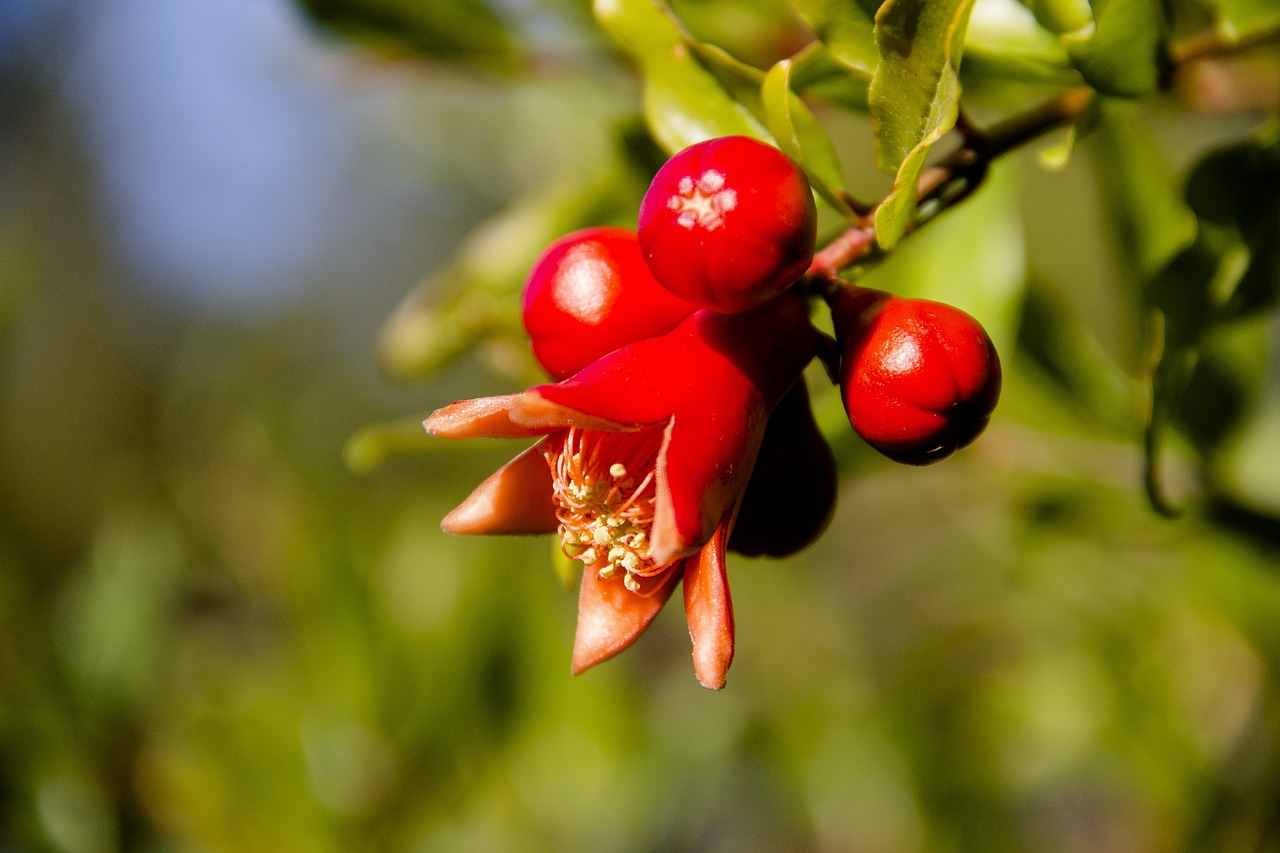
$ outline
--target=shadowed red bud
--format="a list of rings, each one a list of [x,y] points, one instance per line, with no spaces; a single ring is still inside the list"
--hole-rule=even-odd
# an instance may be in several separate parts
[[[781,557],[796,553],[811,544],[827,527],[834,511],[838,482],[835,459],[812,414],[807,388],[801,378],[779,404],[770,418],[752,474],[729,541],[729,549],[750,556]]]
[[[778,149],[750,137],[730,136],[699,142],[674,155],[656,174],[640,206],[638,236],[643,255],[658,282],[680,298],[715,311],[737,312],[759,305],[781,294],[806,271],[814,254],[816,231],[816,207],[809,184],[800,168]]]
[[[833,317],[841,352],[841,390],[852,427],[867,442],[888,457],[902,463],[920,465],[939,461],[972,442],[985,428],[998,400],[1001,384],[1001,368],[997,353],[988,335],[974,318],[952,306],[927,300],[898,298],[882,292],[848,287],[833,297]]]
[[[669,333],[620,347],[566,380],[512,395],[457,402],[434,413],[424,424],[433,435],[452,438],[488,436],[541,438],[536,447],[500,469],[445,519],[445,529],[461,533],[558,532],[565,553],[583,562],[588,576],[581,593],[573,671],[579,672],[624,649],[648,625],[680,576],[697,582],[685,598],[699,681],[718,690],[733,654],[732,611],[723,573],[725,540],[755,462],[768,417],[814,354],[817,342],[803,297],[790,294],[756,310],[730,315],[698,310]],[[531,462],[534,453],[546,460],[545,468]]]
[[[523,290],[523,319],[536,358],[552,377],[560,380],[572,375],[598,358],[626,344],[668,332],[697,309],[659,285],[643,261],[635,232],[620,228],[596,227],[574,232],[552,243],[533,265]]]

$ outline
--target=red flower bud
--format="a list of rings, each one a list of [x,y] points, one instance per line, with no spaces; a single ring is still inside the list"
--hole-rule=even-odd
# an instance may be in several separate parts
[[[801,169],[778,149],[748,137],[730,136],[699,142],[674,155],[656,174],[640,206],[638,236],[643,255],[656,279],[676,296],[709,309],[729,313],[745,310],[777,297],[805,272],[813,257],[816,235],[816,208],[810,187]]]
[[[533,265],[525,284],[523,298],[523,323],[530,337],[535,357],[553,378],[565,379],[618,347],[668,332],[697,309],[659,285],[643,261],[635,233],[621,228],[597,227],[574,232],[552,243]]]
[[[841,388],[846,410],[855,432],[880,452],[898,462],[920,465],[939,461],[972,442],[984,430],[997,403],[1001,384],[1001,367],[994,345],[980,324],[965,312],[946,304],[918,299],[899,298],[877,291],[849,287],[834,297],[833,317],[841,350]]]

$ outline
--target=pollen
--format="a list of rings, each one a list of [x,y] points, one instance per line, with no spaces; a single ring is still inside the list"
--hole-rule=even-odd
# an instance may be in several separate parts
[[[737,194],[734,189],[726,187],[726,177],[722,172],[710,168],[695,180],[689,176],[682,177],[676,187],[676,193],[670,196],[667,203],[668,209],[675,213],[677,224],[691,230],[698,226],[713,232],[724,225],[725,215],[737,207]]]
[[[663,437],[662,429],[653,427],[633,432],[606,433],[569,428],[561,441],[549,440],[542,449],[551,471],[562,549],[567,556],[580,561],[602,581],[620,577],[627,590],[642,596],[654,593],[673,563],[658,564],[651,558],[649,545],[656,497],[656,464]]]

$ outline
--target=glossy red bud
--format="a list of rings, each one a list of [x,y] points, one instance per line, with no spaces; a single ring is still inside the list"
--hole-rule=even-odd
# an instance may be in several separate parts
[[[972,442],[985,429],[998,400],[1001,384],[1001,367],[994,345],[980,324],[968,314],[952,306],[927,300],[900,298],[882,292],[849,287],[833,299],[833,317],[841,350],[841,388],[847,414],[855,431],[878,451],[900,463],[922,465],[939,461]]]
[[[697,309],[659,285],[643,261],[635,232],[623,228],[595,227],[573,232],[553,242],[535,262],[526,280],[523,295],[523,319],[536,358],[554,379],[566,379],[602,356],[622,346],[669,332]]]
[[[749,137],[729,136],[696,143],[673,156],[656,174],[640,206],[638,235],[643,256],[658,281],[673,294],[700,306],[728,314],[746,310],[780,295],[806,271],[813,257],[816,235],[816,209],[810,186],[798,165],[774,147]]]

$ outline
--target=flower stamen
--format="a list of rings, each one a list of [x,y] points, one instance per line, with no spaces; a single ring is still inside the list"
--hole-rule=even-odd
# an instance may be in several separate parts
[[[569,428],[563,435],[563,442],[547,441],[542,451],[553,476],[553,495],[564,554],[581,562],[602,581],[621,576],[624,586],[632,593],[646,597],[661,587],[661,579],[675,562],[659,564],[652,559],[649,546],[656,496],[656,462],[664,434],[661,428],[652,427],[633,432],[608,433]],[[645,472],[637,483],[631,472]]]

